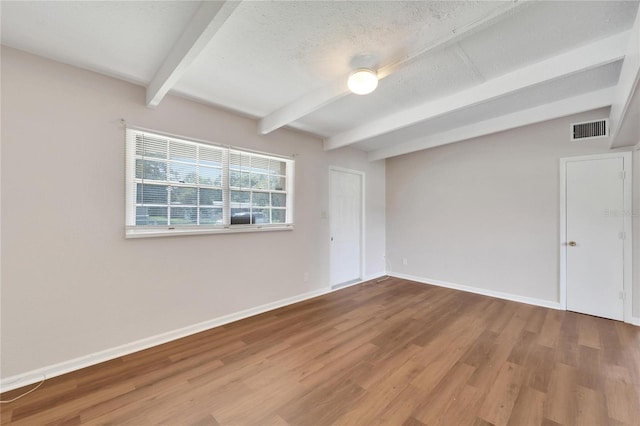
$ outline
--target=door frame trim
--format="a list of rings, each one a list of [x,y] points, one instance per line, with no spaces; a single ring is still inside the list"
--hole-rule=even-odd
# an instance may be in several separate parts
[[[359,176],[361,180],[361,195],[360,236],[360,252],[359,279],[362,280],[365,275],[364,267],[365,263],[365,234],[366,212],[365,208],[366,180],[366,173],[362,171],[335,166],[329,166],[329,198],[328,203],[329,211],[329,215],[332,214],[332,202],[333,198],[331,180],[331,173],[335,171],[338,172],[354,174]],[[332,234],[331,223],[331,216],[329,217],[329,267],[329,283],[330,287],[339,286],[341,283],[332,283],[331,280],[331,256],[331,243],[330,239]]]
[[[560,254],[560,278],[559,297],[561,309],[567,310],[567,272],[566,268],[567,250],[566,231],[567,233],[566,167],[569,162],[616,158],[622,158],[625,177],[623,184],[623,213],[624,218],[623,223],[625,235],[623,242],[623,289],[625,296],[623,307],[623,319],[625,323],[632,323],[633,281],[632,282],[633,264],[632,200],[632,170],[632,151],[621,151],[619,152],[560,158],[560,234],[559,238]]]

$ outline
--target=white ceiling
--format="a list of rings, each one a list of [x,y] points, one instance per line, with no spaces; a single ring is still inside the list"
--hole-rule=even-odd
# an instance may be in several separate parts
[[[639,1],[249,1],[205,4],[189,1],[58,1],[52,2],[2,1],[2,44],[147,86],[149,104],[159,103],[166,91],[257,117],[262,134],[285,125],[325,136],[325,149],[352,145],[369,152],[372,160],[433,146],[437,135],[447,135],[447,141],[456,141],[455,129],[481,122],[485,135],[501,117],[519,116],[525,124],[538,117],[546,119],[612,105],[631,34],[638,38],[634,24]],[[348,93],[345,80],[352,69],[365,66],[377,69],[382,78],[376,91],[364,97]],[[553,105],[544,115],[536,106]],[[458,141],[473,134],[461,132]]]

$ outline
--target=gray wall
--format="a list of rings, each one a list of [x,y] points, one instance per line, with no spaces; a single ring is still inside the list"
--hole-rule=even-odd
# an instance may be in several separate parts
[[[145,88],[3,47],[2,54],[2,275],[1,302],[2,374],[4,378],[278,300],[325,288],[329,285],[329,228],[321,213],[328,210],[328,171],[330,164],[366,172],[366,276],[384,274],[384,208],[385,162],[368,163],[365,153],[351,148],[325,154],[320,139],[286,129],[258,137],[256,121],[169,95],[156,110],[144,107]],[[284,155],[296,154],[295,231],[171,237],[129,240],[124,239],[124,129],[119,120],[124,117],[131,124],[166,132]]]
[[[428,280],[436,280],[552,302],[559,300],[559,158],[609,152],[607,138],[579,143],[569,141],[569,123],[609,116],[608,110],[603,109],[406,155],[387,160],[387,255],[392,271]],[[640,282],[636,272],[634,292],[635,317],[640,313]],[[636,152],[635,205],[638,214],[638,156]],[[640,264],[640,251],[636,237],[635,266]],[[638,236],[638,220],[636,216],[636,236]],[[403,257],[407,259],[407,266],[402,264]]]

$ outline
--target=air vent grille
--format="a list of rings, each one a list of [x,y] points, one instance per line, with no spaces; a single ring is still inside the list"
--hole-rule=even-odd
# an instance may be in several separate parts
[[[571,140],[581,140],[597,138],[604,137],[608,136],[608,119],[603,119],[601,120],[580,123],[576,123],[572,124],[571,129]]]

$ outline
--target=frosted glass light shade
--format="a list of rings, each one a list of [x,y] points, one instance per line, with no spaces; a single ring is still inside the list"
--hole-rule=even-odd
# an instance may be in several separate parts
[[[375,72],[369,69],[359,69],[352,72],[348,80],[348,87],[352,92],[356,94],[363,95],[368,94],[375,90],[378,84],[378,80],[377,76]]]

